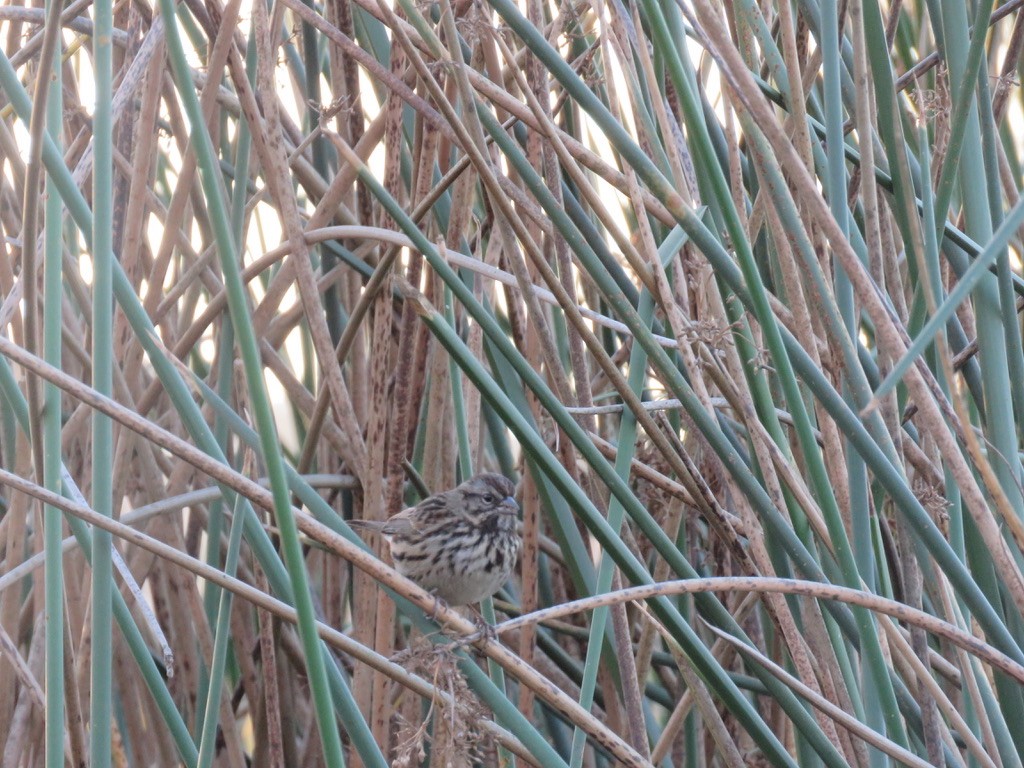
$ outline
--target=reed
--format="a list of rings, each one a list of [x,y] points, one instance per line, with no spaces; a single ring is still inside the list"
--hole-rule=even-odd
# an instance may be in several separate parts
[[[5,766],[611,766],[1022,765],[1024,696],[1024,347],[1021,342],[1024,102],[1018,82],[1024,27],[1019,3],[846,0],[592,3],[401,1],[121,3],[48,0],[46,7],[0,6],[0,293],[0,728]],[[480,609],[490,631],[398,575],[378,541],[363,542],[346,521],[384,519],[483,470],[515,480],[524,542],[514,578]]]

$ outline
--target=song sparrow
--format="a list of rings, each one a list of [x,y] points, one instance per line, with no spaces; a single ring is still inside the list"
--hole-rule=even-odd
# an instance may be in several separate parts
[[[508,478],[496,473],[482,473],[451,490],[436,494],[382,522],[354,520],[349,525],[381,533],[388,542],[396,570],[451,606],[470,605],[494,594],[507,580],[515,565],[521,544],[516,525],[518,506],[513,497],[514,485]]]

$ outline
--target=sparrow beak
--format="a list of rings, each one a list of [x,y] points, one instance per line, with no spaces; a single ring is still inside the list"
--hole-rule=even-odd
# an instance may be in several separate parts
[[[499,507],[500,511],[505,514],[516,515],[519,510],[519,506],[512,496],[507,496],[502,502]]]

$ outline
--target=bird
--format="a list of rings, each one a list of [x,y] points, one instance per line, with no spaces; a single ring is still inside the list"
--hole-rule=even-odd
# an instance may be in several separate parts
[[[521,538],[517,529],[518,505],[514,498],[515,488],[511,480],[500,474],[487,472],[476,475],[453,489],[433,495],[383,521],[351,520],[350,526],[380,533],[388,543],[396,570],[451,607],[470,606],[496,593],[506,582],[514,569],[521,546]]]

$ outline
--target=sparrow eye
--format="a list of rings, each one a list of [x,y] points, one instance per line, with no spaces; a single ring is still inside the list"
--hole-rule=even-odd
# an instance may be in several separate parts
[[[486,493],[483,497],[484,502],[487,504],[493,504],[495,500],[495,496],[490,493]]]

